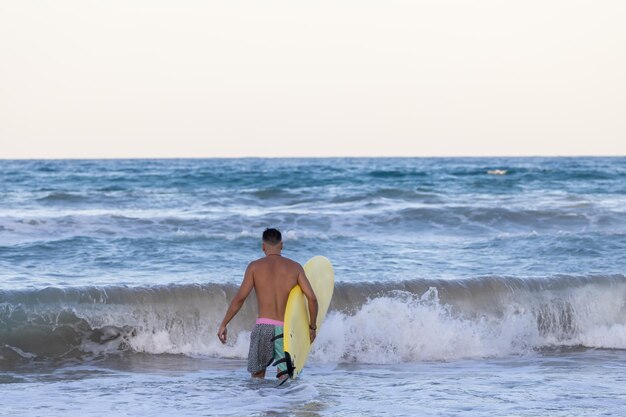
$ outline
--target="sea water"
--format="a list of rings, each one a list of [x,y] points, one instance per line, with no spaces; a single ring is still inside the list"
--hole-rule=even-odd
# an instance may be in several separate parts
[[[332,158],[328,159],[253,159],[0,161],[0,415],[320,415],[511,415],[561,416],[626,415],[626,158]],[[245,369],[250,330],[257,310],[252,297],[229,326],[229,343],[223,346],[215,336],[218,326],[250,260],[261,257],[260,236],[265,227],[278,227],[284,235],[284,255],[302,263],[314,255],[326,255],[335,267],[336,289],[330,310],[301,378],[278,388],[274,380],[252,381]]]

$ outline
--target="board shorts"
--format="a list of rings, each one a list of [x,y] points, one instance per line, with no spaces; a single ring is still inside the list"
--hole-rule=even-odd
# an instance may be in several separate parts
[[[289,373],[285,358],[283,339],[283,322],[270,319],[258,318],[251,334],[247,370],[251,373],[257,373],[264,370],[269,366],[273,364],[278,366],[277,378]]]

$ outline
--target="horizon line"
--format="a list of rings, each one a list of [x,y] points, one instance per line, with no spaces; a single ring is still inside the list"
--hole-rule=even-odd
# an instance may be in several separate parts
[[[625,158],[626,154],[618,155],[591,154],[568,155],[542,155],[539,154],[535,155],[418,155],[402,156],[398,155],[386,156],[278,156],[201,156],[197,157],[191,156],[126,156],[112,157],[108,156],[100,157],[94,157],[90,156],[80,157],[73,156],[67,157],[0,157],[0,161],[43,161],[66,160],[191,160],[214,159],[318,159],[440,159],[449,158],[458,159],[463,158],[467,159],[492,158],[597,158]]]

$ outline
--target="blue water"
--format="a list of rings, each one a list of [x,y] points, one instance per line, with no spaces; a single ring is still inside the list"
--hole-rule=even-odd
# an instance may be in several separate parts
[[[485,275],[548,277],[557,274],[623,274],[626,264],[626,158],[476,159],[303,159],[43,161],[0,161],[0,272],[4,288],[106,284],[145,285],[159,283],[231,282],[238,279],[249,260],[259,255],[259,234],[267,225],[280,227],[286,238],[286,254],[303,262],[314,252],[334,259],[340,281],[391,280],[422,278],[461,278]],[[487,170],[506,169],[506,175],[488,175]]]
[[[250,302],[232,324],[232,344],[221,347],[213,333],[249,261],[261,256],[260,235],[266,226],[281,228],[285,242],[284,255],[303,263],[314,255],[325,255],[333,262],[338,286],[328,319],[312,354],[309,373],[291,387],[300,405],[284,402],[278,414],[327,415],[387,410],[368,406],[367,386],[376,381],[381,393],[371,393],[371,403],[387,397],[402,405],[397,414],[410,415],[441,394],[441,405],[423,414],[576,415],[618,415],[625,410],[624,390],[606,380],[607,369],[623,369],[626,352],[626,158],[450,158],[330,159],[74,160],[42,161],[0,160],[0,391],[9,396],[14,412],[65,414],[62,399],[42,401],[37,393],[59,390],[77,398],[86,394],[100,409],[121,410],[120,404],[142,398],[166,409],[197,416],[199,410],[187,404],[186,395],[205,395],[206,414],[262,415],[272,409],[273,386],[251,385],[244,372],[250,323],[256,311]],[[550,400],[530,400],[520,391],[506,391],[518,379],[527,380],[530,391],[549,396],[565,389],[586,392],[572,380],[585,380],[588,397],[552,408]],[[261,402],[259,406],[207,407],[207,402],[232,394],[232,387]],[[172,393],[166,402],[153,387],[162,384],[198,385],[205,388]],[[470,390],[480,388],[508,400],[486,402]],[[129,415],[148,415],[153,408],[128,407]],[[102,390],[121,396],[115,402],[96,398]],[[542,366],[554,377],[542,393]],[[433,385],[396,389],[396,384],[417,384],[418,378]],[[137,390],[121,394],[117,380]],[[17,403],[29,397],[39,411]],[[551,368],[554,356],[567,366]],[[27,383],[33,397],[16,387]],[[450,379],[449,370],[458,366],[460,372]],[[464,384],[471,384],[465,395],[458,390]],[[606,401],[607,388],[616,401]]]

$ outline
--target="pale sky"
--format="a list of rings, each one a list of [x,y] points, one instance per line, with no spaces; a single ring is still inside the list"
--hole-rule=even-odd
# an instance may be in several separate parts
[[[626,1],[527,0],[339,1],[84,0],[72,1],[0,0],[0,158],[325,156],[626,155]]]

